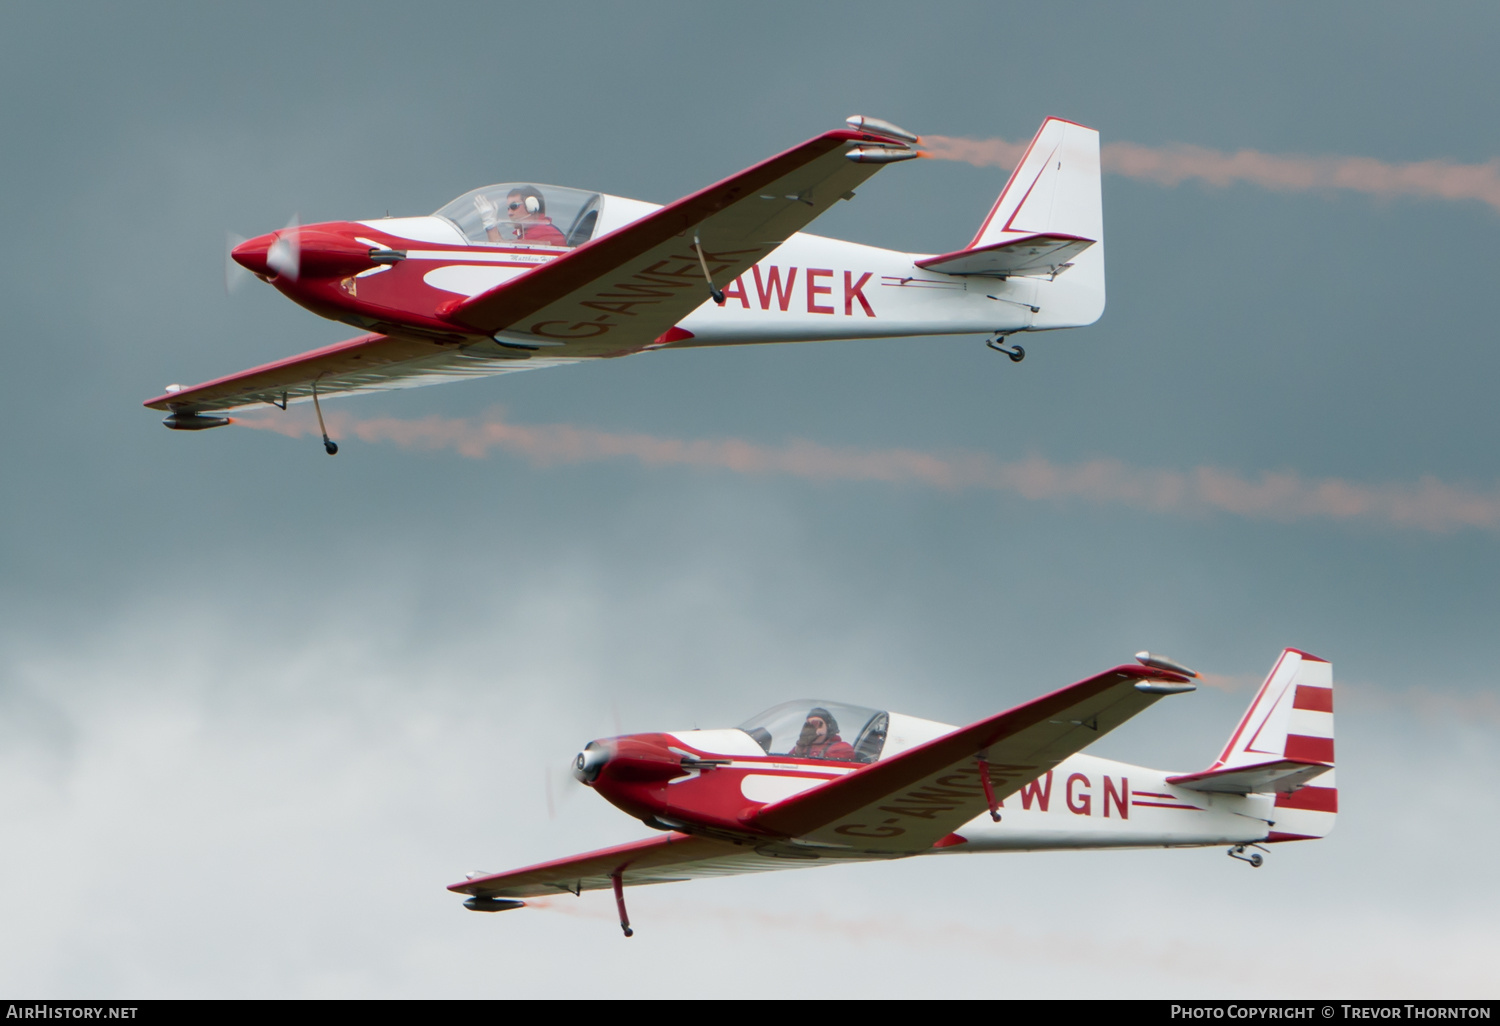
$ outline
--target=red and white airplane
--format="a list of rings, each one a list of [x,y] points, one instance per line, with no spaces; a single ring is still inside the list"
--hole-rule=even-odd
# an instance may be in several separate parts
[[[1175,773],[1079,754],[1086,746],[1165,696],[1195,690],[1193,670],[1150,654],[963,728],[889,712],[809,699],[779,705],[733,729],[640,734],[593,741],[576,757],[573,774],[616,806],[666,834],[611,848],[499,874],[473,874],[448,890],[471,896],[463,904],[476,912],[522,908],[526,898],[613,888],[626,937],[631,935],[623,887],[855,861],[986,852],[1230,845],[1229,854],[1258,868],[1264,843],[1320,838],[1331,832],[1336,815],[1331,664],[1302,651],[1286,649],[1217,759],[1201,772]]]
[[[1102,314],[1105,298],[1098,132],[1060,119],[1047,119],[969,246],[940,255],[902,253],[804,233],[800,230],[886,165],[920,156],[918,136],[875,118],[851,117],[846,130],[830,131],[666,206],[569,188],[514,182],[473,190],[428,216],[302,224],[251,239],[233,250],[233,259],[309,310],[370,334],[192,387],[173,386],[144,405],[167,412],[166,427],[192,431],[231,423],[221,412],[251,405],[314,401],[333,394],[389,389],[671,348],[861,338],[990,332],[990,345],[1019,362],[1025,350],[1003,345],[1011,333],[1090,325]]]

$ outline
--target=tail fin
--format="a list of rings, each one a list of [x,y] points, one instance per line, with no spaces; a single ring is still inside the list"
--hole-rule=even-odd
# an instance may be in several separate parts
[[[1269,840],[1276,841],[1325,837],[1332,829],[1337,811],[1337,791],[1334,778],[1333,688],[1331,664],[1300,650],[1286,649],[1267,678],[1218,759],[1206,771],[1167,778],[1170,783],[1195,790],[1233,793],[1276,792],[1275,819]]]
[[[1035,136],[972,242],[964,250],[918,261],[919,266],[949,274],[1040,277],[1032,304],[1036,309],[1030,328],[1039,329],[1082,326],[1095,322],[1104,310],[1105,292],[1099,132],[1060,118],[1048,118]]]
[[[1102,243],[1103,237],[1098,131],[1058,118],[1047,118],[1032,141],[968,249],[972,250],[1035,235],[1061,235]]]

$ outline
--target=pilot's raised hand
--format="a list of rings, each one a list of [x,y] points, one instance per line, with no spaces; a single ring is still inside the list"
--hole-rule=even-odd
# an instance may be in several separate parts
[[[494,229],[500,221],[498,205],[486,195],[481,194],[474,197],[474,205],[481,218],[482,226],[487,230]]]

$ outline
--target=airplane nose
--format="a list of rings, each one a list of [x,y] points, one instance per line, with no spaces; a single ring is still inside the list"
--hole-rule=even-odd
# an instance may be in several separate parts
[[[231,252],[232,259],[252,272],[263,277],[271,277],[274,273],[268,263],[271,248],[277,239],[273,232],[246,241],[235,247]]]
[[[573,775],[582,783],[591,784],[597,777],[610,756],[608,749],[596,742],[592,742],[574,758]]]

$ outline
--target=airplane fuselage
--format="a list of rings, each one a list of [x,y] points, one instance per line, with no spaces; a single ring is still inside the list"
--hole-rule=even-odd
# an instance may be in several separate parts
[[[914,263],[923,256],[797,232],[746,273],[716,283],[726,300],[721,307],[710,298],[702,267],[687,241],[679,257],[603,280],[589,301],[587,319],[526,321],[488,337],[450,316],[460,304],[571,252],[567,247],[523,242],[475,245],[444,217],[428,216],[308,225],[297,229],[302,266],[300,275],[277,274],[266,259],[280,232],[251,240],[236,250],[236,257],[294,301],[320,315],[375,332],[412,335],[466,345],[496,341],[558,357],[614,356],[653,348],[1038,330],[1077,323],[1076,296],[1053,316],[1056,282],[1045,277],[954,275],[922,269]],[[703,295],[703,303],[668,332],[648,341],[624,340],[632,319],[653,303],[678,293]],[[602,195],[597,233],[599,237],[659,208],[653,204]],[[1103,261],[1102,245],[1079,257],[1079,261]],[[386,262],[370,265],[372,250]]]
[[[1173,773],[1077,753],[1000,801],[998,823],[988,813],[975,817],[931,847],[908,854],[949,854],[962,852],[1198,846],[1251,843],[1268,840],[1276,818],[1274,795],[1209,794],[1168,783]],[[766,834],[753,826],[757,812],[765,807],[860,770],[860,764],[768,754],[742,730],[699,730],[608,739],[610,757],[596,777],[586,782],[613,804],[651,826],[765,846],[794,857],[803,847],[797,840]],[[880,839],[882,851],[870,857],[891,857],[887,846],[907,830],[971,804],[983,794],[977,766],[958,768],[937,782],[892,795],[868,823],[841,826],[846,849],[835,852],[823,841],[805,851],[856,859],[869,845],[862,839]],[[955,729],[947,725],[891,713],[886,758]],[[995,767],[996,785],[1003,785],[1004,767]]]

